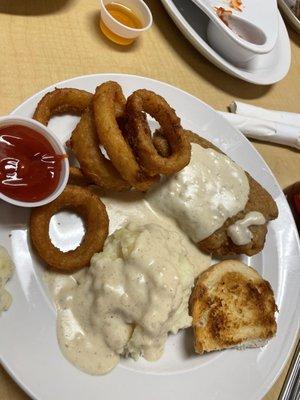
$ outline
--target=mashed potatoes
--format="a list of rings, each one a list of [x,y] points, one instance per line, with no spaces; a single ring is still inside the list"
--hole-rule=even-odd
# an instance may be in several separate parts
[[[12,298],[5,288],[5,286],[7,282],[11,277],[14,269],[13,264],[6,250],[1,245],[0,248],[0,315],[2,311],[6,311],[10,306],[12,302]]]
[[[194,281],[194,268],[188,259],[186,251],[177,233],[169,231],[158,225],[152,224],[140,226],[130,224],[117,231],[107,239],[103,253],[95,254],[91,261],[91,267],[79,275],[76,281],[61,290],[58,311],[58,337],[61,348],[66,357],[79,368],[89,373],[96,374],[106,373],[117,364],[121,355],[130,356],[136,359],[141,355],[150,360],[156,360],[162,355],[168,332],[176,332],[191,325],[191,318],[188,312],[188,301]]]

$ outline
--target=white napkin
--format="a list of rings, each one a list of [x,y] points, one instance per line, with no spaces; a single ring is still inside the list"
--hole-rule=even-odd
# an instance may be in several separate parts
[[[300,151],[300,127],[295,126],[286,124],[280,122],[267,120],[265,119],[249,117],[230,113],[223,112],[219,112],[222,116],[226,118],[232,125],[243,133],[247,137],[253,138],[261,140],[285,145],[296,148]],[[267,110],[260,109],[264,111],[269,111]]]
[[[288,112],[284,112],[264,109],[262,108],[236,101],[233,101],[229,106],[230,112],[248,117],[253,117],[262,119],[270,121],[273,121],[289,125],[296,126],[300,128],[300,114]]]

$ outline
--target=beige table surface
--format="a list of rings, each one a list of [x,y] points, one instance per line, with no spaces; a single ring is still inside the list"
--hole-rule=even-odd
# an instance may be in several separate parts
[[[218,69],[200,55],[179,32],[165,11],[159,0],[147,0],[154,17],[154,26],[137,42],[128,48],[124,48],[113,45],[102,37],[98,28],[99,17],[98,0],[0,0],[0,115],[5,115],[31,95],[50,84],[73,77],[86,74],[114,72],[142,75],[170,83],[196,96],[216,109],[225,110],[227,105],[234,99],[240,99],[252,104],[264,107],[296,112],[300,112],[300,37],[289,29],[292,51],[292,64],[288,76],[281,82],[268,87],[252,85],[231,77]],[[254,144],[274,173],[283,188],[299,180],[300,164],[300,153],[281,146],[258,143]],[[18,387],[0,366],[0,400],[16,400],[29,398]],[[277,399],[284,379],[287,367],[265,399],[269,400]]]

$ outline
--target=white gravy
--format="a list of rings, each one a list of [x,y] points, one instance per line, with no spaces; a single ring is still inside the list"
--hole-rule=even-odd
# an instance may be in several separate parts
[[[140,194],[131,193],[123,194],[112,197],[101,197],[106,206],[110,221],[110,233],[130,222],[130,226],[145,225],[149,228],[139,234],[132,252],[125,251],[122,257],[115,259],[113,246],[109,243],[110,250],[94,256],[91,263],[91,267],[70,276],[47,272],[45,277],[58,311],[57,330],[58,338],[61,349],[66,358],[81,370],[91,374],[103,374],[112,369],[119,361],[120,355],[130,356],[136,359],[141,355],[150,360],[158,359],[163,351],[168,332],[176,333],[180,329],[190,326],[191,319],[188,314],[187,305],[194,279],[210,265],[211,258],[198,250],[195,246],[170,218],[154,212]],[[120,241],[117,247],[131,248],[130,234],[120,239],[109,239],[107,243]],[[133,321],[135,325],[134,331],[132,325]]]
[[[261,225],[265,224],[266,220],[262,213],[255,211],[246,214],[244,218],[235,222],[234,224],[230,225],[227,229],[227,234],[236,245],[245,245],[251,242],[253,235],[249,228],[250,226],[255,225]]]
[[[192,154],[190,164],[177,174],[163,180],[147,196],[149,203],[157,210],[175,219],[180,228],[196,243],[208,237],[223,225],[226,220],[244,209],[248,200],[249,192],[249,184],[247,176],[241,167],[224,155],[212,149],[205,149],[197,144],[192,144]]]
[[[6,311],[10,306],[12,302],[12,298],[10,294],[5,288],[5,286],[7,282],[12,276],[14,268],[12,261],[9,256],[5,248],[1,246],[0,247],[0,315],[2,311]]]

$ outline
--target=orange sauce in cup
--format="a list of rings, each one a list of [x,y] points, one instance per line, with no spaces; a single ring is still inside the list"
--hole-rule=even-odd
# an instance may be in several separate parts
[[[119,3],[113,2],[105,6],[110,15],[119,22],[124,25],[131,28],[140,29],[144,26],[136,14],[129,8]],[[113,32],[108,28],[106,26],[101,19],[100,23],[100,27],[103,34],[108,38],[114,42],[121,45],[127,45],[132,43],[135,40],[133,39],[124,38],[118,35]]]

